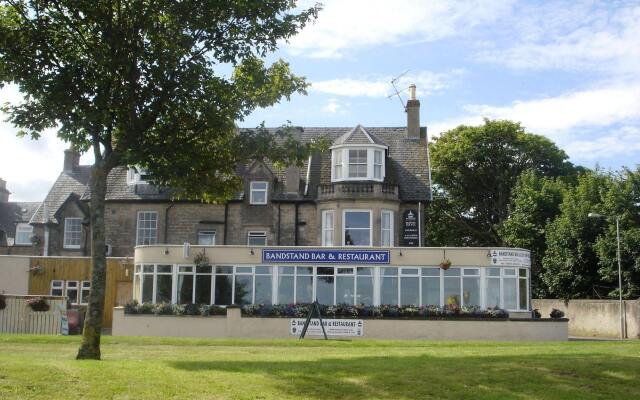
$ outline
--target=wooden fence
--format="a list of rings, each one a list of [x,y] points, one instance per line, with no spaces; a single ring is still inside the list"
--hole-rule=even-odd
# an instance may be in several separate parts
[[[26,301],[34,296],[5,295],[5,299],[6,307],[0,311],[0,333],[52,334],[53,335],[60,334],[61,324],[61,311],[66,309],[66,298],[55,296],[43,296],[50,307],[49,311],[34,311],[27,305]]]
[[[91,280],[91,259],[87,257],[31,257],[30,264],[32,271],[41,271],[31,273],[29,284],[29,295],[50,295],[52,280],[78,281]],[[116,305],[118,282],[133,282],[133,268],[131,259],[109,258],[107,262],[107,269],[103,323],[103,328],[110,328],[112,324],[113,309]],[[132,299],[129,294],[128,300]]]

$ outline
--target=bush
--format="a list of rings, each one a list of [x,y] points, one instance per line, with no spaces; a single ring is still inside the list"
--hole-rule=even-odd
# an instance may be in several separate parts
[[[0,310],[2,310],[6,308],[6,299],[4,295],[0,294]]]
[[[186,315],[193,316],[226,315],[226,308],[213,305],[201,304],[182,304],[160,303],[155,304],[151,303],[138,303],[135,299],[124,306],[124,310],[125,314],[156,315],[172,315],[181,316]]]
[[[464,318],[508,318],[508,311],[497,308],[491,308],[484,310],[477,306],[460,307],[454,304],[442,308],[432,305],[419,307],[411,305],[404,306],[390,305],[370,306],[361,304],[357,305],[343,304],[333,306],[319,305],[321,316],[329,318],[390,318],[423,319]],[[295,318],[306,318],[311,310],[311,304],[282,304],[278,305],[250,304],[242,307],[242,315],[248,317],[272,317]]]
[[[565,314],[564,313],[563,311],[553,308],[550,313],[550,317],[556,319],[563,318]]]
[[[37,296],[39,297],[34,297],[27,300],[26,299],[26,303],[33,311],[40,312],[44,312],[49,311],[50,307],[50,306],[46,301],[44,298]]]
[[[538,309],[533,309],[532,312],[532,317],[535,319],[540,319],[542,316]]]

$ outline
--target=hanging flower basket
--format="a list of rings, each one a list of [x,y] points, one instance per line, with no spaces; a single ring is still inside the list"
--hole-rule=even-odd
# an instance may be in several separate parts
[[[451,262],[449,259],[445,259],[439,264],[440,268],[444,270],[448,270],[451,266],[452,263]]]
[[[43,273],[44,272],[44,268],[41,265],[37,264],[29,269],[29,271],[35,275],[38,275]]]
[[[209,265],[210,261],[205,252],[204,251],[201,253],[199,253],[194,256],[194,263],[196,266],[200,266]]]
[[[50,306],[43,297],[34,297],[27,300],[26,303],[32,310],[38,312],[42,312],[49,311],[50,307]]]

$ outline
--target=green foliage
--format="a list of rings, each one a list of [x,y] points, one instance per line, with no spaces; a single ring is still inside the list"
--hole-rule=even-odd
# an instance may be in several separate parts
[[[530,170],[522,174],[512,192],[512,198],[509,208],[509,216],[499,228],[499,232],[504,242],[507,246],[523,248],[531,251],[532,261],[532,293],[534,297],[543,297],[547,295],[544,284],[540,280],[540,273],[542,269],[542,263],[546,250],[546,234],[548,224],[560,214],[560,208],[567,185],[559,179],[539,176],[535,171]]]
[[[567,155],[545,137],[528,133],[518,123],[500,120],[485,120],[484,126],[460,126],[442,134],[430,145],[435,197],[432,205],[426,212],[427,228],[427,240],[429,245],[463,245],[486,246],[505,244],[499,232],[501,224],[507,219],[512,191],[522,173],[529,170],[535,171],[539,176],[552,177],[575,174],[575,168],[567,161]]]

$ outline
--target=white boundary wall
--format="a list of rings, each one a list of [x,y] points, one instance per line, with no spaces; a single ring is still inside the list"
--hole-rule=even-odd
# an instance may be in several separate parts
[[[30,256],[4,256],[4,255],[0,257],[0,294],[27,295],[29,288],[29,274]]]

